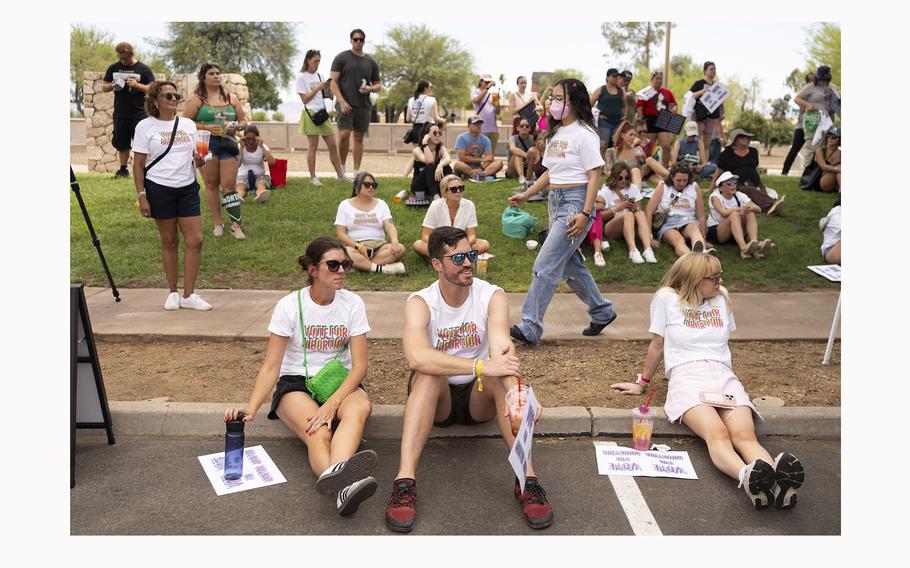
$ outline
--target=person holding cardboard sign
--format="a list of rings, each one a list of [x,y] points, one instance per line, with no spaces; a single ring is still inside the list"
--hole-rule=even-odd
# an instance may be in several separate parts
[[[677,259],[662,281],[651,302],[649,331],[653,333],[642,371],[633,382],[615,383],[610,387],[628,395],[643,395],[663,358],[668,384],[664,411],[671,422],[680,421],[706,442],[712,462],[722,472],[739,481],[756,509],[762,509],[773,503],[776,509],[790,509],[796,505],[796,491],[804,482],[804,469],[799,460],[790,452],[782,452],[774,459],[757,440],[752,415],[762,419],[733,370],[728,336],[736,329],[732,305],[727,291],[722,285],[721,263],[714,255],[701,252],[690,252]]]

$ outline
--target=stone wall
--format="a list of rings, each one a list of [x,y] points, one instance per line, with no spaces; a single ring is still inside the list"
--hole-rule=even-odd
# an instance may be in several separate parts
[[[84,93],[83,97],[86,133],[85,141],[88,160],[88,171],[93,172],[114,172],[119,168],[119,162],[116,149],[110,144],[113,128],[113,116],[114,92],[105,93],[102,89],[103,72],[84,72]],[[249,93],[244,77],[239,74],[221,74],[222,83],[226,91],[238,97],[247,117],[251,115],[251,106],[249,102]],[[187,100],[198,84],[195,74],[177,74],[172,80],[178,87],[178,93],[184,97],[178,105],[178,114],[182,115]],[[166,80],[164,74],[155,74],[156,80]]]

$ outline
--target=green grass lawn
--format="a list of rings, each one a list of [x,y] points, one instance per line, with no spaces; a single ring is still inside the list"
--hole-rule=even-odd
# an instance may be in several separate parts
[[[236,241],[228,230],[220,239],[212,235],[213,221],[204,200],[202,204],[205,240],[199,288],[292,289],[302,281],[296,259],[315,236],[336,235],[333,223],[338,202],[350,196],[351,184],[324,178],[322,187],[314,188],[302,178],[289,178],[287,187],[275,189],[270,200],[264,206],[250,202],[244,206],[245,241]],[[722,245],[717,253],[724,265],[725,284],[733,291],[789,291],[807,289],[830,289],[837,286],[806,269],[806,265],[821,264],[818,222],[838,196],[798,190],[798,178],[765,176],[766,183],[788,197],[783,217],[759,217],[759,235],[778,244],[764,260],[740,260],[736,245]],[[86,206],[117,286],[124,287],[167,287],[160,261],[160,239],[152,220],[139,217],[132,180],[111,180],[108,174],[79,174],[78,179]],[[516,182],[509,180],[488,184],[466,184],[466,196],[476,204],[479,223],[478,236],[490,241],[492,255],[486,279],[511,292],[526,292],[536,252],[528,251],[523,241],[506,237],[500,231],[500,218]],[[409,249],[403,261],[409,273],[402,276],[358,273],[347,278],[346,287],[353,290],[416,290],[432,283],[437,273],[409,247],[418,238],[426,209],[395,204],[391,196],[410,185],[407,178],[381,178],[377,196],[389,203],[401,240]],[[676,257],[666,244],[656,251],[658,264],[631,265],[623,242],[613,242],[604,268],[595,268],[589,244],[584,249],[590,270],[603,290],[652,291]],[[71,279],[93,286],[106,285],[106,279],[76,199],[71,191]],[[524,209],[537,216],[539,229],[547,226],[546,202],[524,204]]]

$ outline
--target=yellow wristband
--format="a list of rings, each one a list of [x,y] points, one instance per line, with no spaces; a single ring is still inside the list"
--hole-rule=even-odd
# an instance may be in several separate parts
[[[475,364],[475,376],[477,377],[478,385],[478,392],[482,392],[483,389],[482,376],[483,361],[478,359]]]

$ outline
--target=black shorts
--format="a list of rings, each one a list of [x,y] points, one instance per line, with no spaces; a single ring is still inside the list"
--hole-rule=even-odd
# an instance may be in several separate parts
[[[115,149],[120,150],[130,150],[132,140],[137,124],[145,117],[129,118],[125,119],[119,118],[114,118],[113,123],[112,144]]]
[[[310,392],[306,387],[306,377],[299,375],[285,375],[280,377],[275,389],[270,410],[267,416],[268,419],[275,420],[279,418],[276,412],[281,398],[286,394],[292,392],[301,391],[310,396]],[[337,416],[332,425],[333,432],[339,423]],[[362,385],[358,385],[358,388],[365,391]]]
[[[469,425],[474,425],[483,423],[493,419],[481,421],[477,421],[470,415],[469,404],[471,394],[477,381],[476,378],[469,383],[458,385],[448,385],[450,391],[451,401],[451,407],[449,415],[443,420],[438,422],[434,421],[434,426],[441,427],[447,427],[454,424]],[[410,395],[412,381],[415,373],[412,371],[409,377],[407,391]]]
[[[719,243],[717,231],[718,224],[707,228],[706,239],[714,243]]]
[[[226,136],[211,136],[209,146],[209,150],[213,157],[217,159],[227,159],[239,156],[239,145],[232,137]]]
[[[651,133],[668,132],[665,129],[657,127],[656,124],[659,115],[654,115],[650,116],[646,115],[644,117],[646,125],[646,133]]]
[[[199,193],[200,187],[196,179],[189,185],[179,188],[173,188],[158,184],[146,178],[144,186],[150,207],[151,217],[155,219],[169,219],[183,217],[193,217],[201,215]]]

